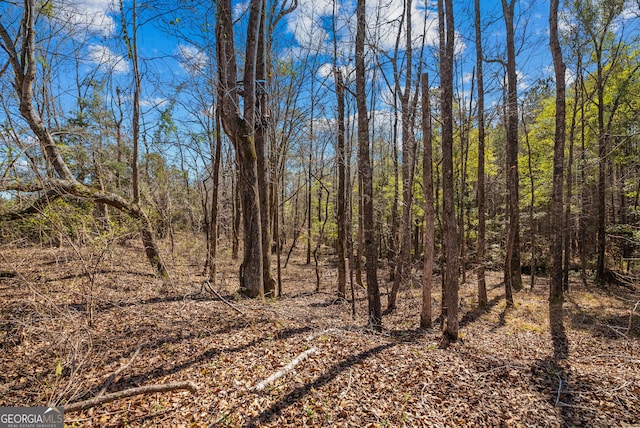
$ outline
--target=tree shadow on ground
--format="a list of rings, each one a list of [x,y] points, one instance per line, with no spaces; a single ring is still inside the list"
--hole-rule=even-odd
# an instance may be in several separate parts
[[[619,339],[640,338],[640,310],[636,309],[635,312],[631,312],[634,308],[633,304],[629,305],[629,313],[613,315],[607,313],[600,307],[585,308],[581,306],[569,295],[567,300],[572,306],[568,312],[568,316],[571,327],[580,330],[585,330],[595,337],[602,337],[610,339]]]
[[[361,352],[333,365],[329,370],[320,376],[314,381],[297,387],[258,415],[247,422],[244,427],[255,427],[270,422],[285,409],[294,405],[312,390],[319,389],[326,385],[347,369],[360,362],[385,350],[397,345],[396,341],[391,343],[382,344],[368,350]]]
[[[127,270],[109,269],[99,269],[91,272],[87,272],[73,273],[58,277],[49,278],[44,281],[48,283],[53,282],[62,282],[67,280],[85,278],[89,277],[91,275],[102,275],[111,274],[120,276],[123,275],[129,275],[141,277],[155,278],[157,276],[151,272],[139,272]]]
[[[563,426],[582,426],[592,420],[594,415],[593,411],[576,403],[576,398],[571,391],[574,389],[571,368],[567,360],[569,356],[569,344],[563,318],[563,302],[549,303],[549,322],[553,351],[553,356],[535,361],[531,367],[532,376],[531,381],[540,393],[548,396],[548,402],[555,407],[560,407],[560,416],[563,422]]]
[[[144,305],[151,305],[161,303],[173,303],[187,300],[208,302],[217,301],[223,302],[224,300],[229,301],[234,301],[234,295],[221,296],[222,298],[212,295],[196,294],[194,295],[181,295],[159,296],[149,298],[141,300],[122,302],[124,301],[114,302],[108,302],[99,303],[94,306],[94,310],[97,312],[104,312],[113,309],[139,306]],[[87,312],[87,306],[86,301],[82,303],[73,303],[58,305],[61,308],[69,308],[81,312]]]
[[[123,385],[140,385],[154,379],[165,377],[179,372],[201,362],[208,360],[218,355],[225,353],[236,353],[248,349],[268,340],[272,340],[274,335],[268,335],[262,337],[256,338],[245,344],[230,348],[211,348],[193,358],[174,365],[168,368],[156,368],[138,375],[132,375],[118,382],[119,387],[113,389],[121,389]],[[278,339],[286,339],[293,336],[312,331],[312,327],[301,327],[299,328],[291,328],[280,330],[276,333]],[[155,346],[161,346],[162,341],[158,341]]]
[[[459,323],[460,328],[461,328],[476,321],[483,315],[488,313],[491,309],[497,305],[500,300],[504,298],[504,294],[500,294],[495,296],[487,302],[487,305],[483,307],[478,307],[473,309],[469,311],[464,314]]]

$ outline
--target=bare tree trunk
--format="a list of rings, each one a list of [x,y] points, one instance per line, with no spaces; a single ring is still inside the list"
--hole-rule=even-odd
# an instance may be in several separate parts
[[[525,135],[525,141],[527,149],[527,160],[531,193],[529,211],[530,233],[530,243],[531,247],[530,252],[530,290],[533,290],[535,285],[536,271],[536,241],[534,209],[535,205],[535,193],[534,178],[532,160],[532,153],[524,112],[523,112],[522,117],[523,131]]]
[[[355,52],[356,72],[356,97],[358,113],[358,159],[359,173],[362,179],[362,203],[364,246],[366,261],[366,269],[368,304],[369,326],[379,332],[382,328],[382,317],[377,275],[377,253],[374,224],[373,191],[372,168],[370,162],[368,116],[366,101],[365,74],[365,62],[366,0],[357,0],[357,26]]]
[[[212,178],[212,197],[209,227],[209,255],[208,259],[209,269],[209,280],[212,285],[216,284],[217,265],[217,261],[218,215],[218,201],[219,173],[221,160],[222,142],[220,116],[219,109],[216,107],[215,118],[215,130],[216,134],[215,139],[215,146],[212,139],[210,142]]]
[[[423,186],[425,202],[425,227],[424,234],[425,236],[423,270],[422,301],[422,307],[420,317],[420,327],[426,329],[432,327],[432,308],[431,301],[435,244],[435,217],[434,198],[432,140],[431,113],[429,87],[429,79],[427,73],[422,73],[422,116],[423,138],[424,149],[423,156]]]
[[[400,94],[400,99],[402,112],[401,116],[402,132],[402,208],[402,217],[399,243],[400,247],[398,260],[395,266],[396,270],[392,289],[389,295],[386,313],[392,312],[396,307],[397,294],[402,283],[407,283],[411,276],[411,253],[412,223],[411,209],[413,197],[413,187],[416,156],[416,146],[413,127],[413,107],[410,103],[412,80],[412,29],[411,25],[412,15],[412,0],[405,0],[402,20],[406,25],[405,64],[405,75],[404,90],[401,89],[399,74],[397,67],[397,61],[394,62],[395,91]],[[399,31],[396,47],[396,52],[401,38]],[[402,21],[399,27],[402,28]]]
[[[249,8],[243,87],[244,103],[244,111],[241,116],[238,110],[240,93],[238,88],[237,67],[231,1],[222,0],[217,3],[218,19],[216,25],[216,33],[219,79],[219,99],[222,123],[225,131],[234,145],[239,170],[238,189],[240,194],[244,235],[243,258],[239,274],[241,292],[250,297],[264,298],[264,278],[262,248],[261,216],[255,134],[256,114],[256,63],[260,22],[262,14],[262,0],[251,0]]]
[[[270,221],[271,217],[271,210],[269,196],[269,177],[267,171],[268,162],[267,147],[267,120],[268,116],[267,81],[267,60],[265,27],[266,15],[266,2],[262,0],[262,12],[263,18],[260,22],[256,63],[256,114],[255,135],[258,187],[259,191],[261,222],[264,292],[265,296],[276,297],[276,283],[271,273],[271,254],[272,232]]]
[[[514,31],[514,16],[515,0],[502,0],[502,6],[506,29],[507,53],[507,118],[506,168],[507,188],[509,204],[508,214],[507,254],[505,264],[505,286],[507,305],[513,305],[511,290],[522,290],[522,281],[520,267],[519,234],[519,200],[518,143],[518,119],[517,76]]]
[[[446,264],[445,275],[446,302],[447,314],[441,347],[447,347],[451,341],[457,341],[459,328],[458,313],[458,281],[459,277],[458,242],[454,201],[453,139],[453,66],[454,44],[454,21],[452,0],[438,0],[438,8],[440,43],[440,67],[441,89],[442,129],[443,219]]]
[[[481,308],[486,307],[488,303],[485,274],[485,246],[486,224],[485,171],[485,141],[484,102],[483,54],[480,12],[480,0],[474,0],[475,18],[475,34],[478,100],[477,102],[478,126],[478,157],[477,188],[478,220],[477,243],[477,272],[478,306]]]
[[[559,0],[551,0],[549,21],[550,33],[550,47],[553,58],[556,86],[555,138],[554,154],[552,202],[552,236],[550,252],[552,260],[549,302],[559,302],[563,300],[563,272],[562,256],[563,232],[567,233],[561,220],[563,216],[564,153],[565,145],[566,116],[565,95],[565,65],[563,61],[561,47],[558,32],[558,14]]]
[[[345,186],[346,182],[345,171],[345,128],[344,119],[345,113],[343,80],[341,71],[335,66],[335,77],[338,117],[337,154],[338,184],[337,207],[337,237],[336,246],[338,262],[338,298],[344,299],[346,295],[346,255],[345,251],[346,241],[345,213],[346,209]]]

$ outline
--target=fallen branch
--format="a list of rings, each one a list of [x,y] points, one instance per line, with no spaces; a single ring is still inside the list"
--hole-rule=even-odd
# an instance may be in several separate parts
[[[192,382],[186,381],[163,384],[150,385],[128,389],[101,396],[95,397],[91,399],[63,406],[66,413],[80,411],[103,404],[137,395],[159,393],[177,390],[188,390],[193,394],[197,393],[197,386]]]
[[[561,376],[557,373],[556,373],[559,383],[555,404],[556,408],[559,405],[560,401],[560,397],[563,384],[563,382]]]
[[[292,360],[284,367],[266,379],[260,382],[250,389],[252,391],[262,391],[266,386],[270,384],[289,373],[295,368],[295,366],[308,357],[308,356],[317,352],[317,348],[313,347],[301,353]]]
[[[226,299],[218,292],[213,288],[209,281],[204,281],[202,285],[204,289],[205,286],[208,291],[209,291],[214,294],[222,301],[236,311],[242,315],[246,315],[244,312],[235,306]]]
[[[138,355],[143,345],[139,345],[133,355],[127,363],[123,365],[117,370],[109,376],[104,385],[100,391],[95,397],[99,397],[103,395],[116,377],[131,365]]]

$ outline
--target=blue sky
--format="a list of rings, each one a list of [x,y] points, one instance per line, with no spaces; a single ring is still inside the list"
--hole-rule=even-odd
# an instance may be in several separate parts
[[[154,7],[161,2],[139,2],[141,26],[138,34],[144,83],[143,108],[151,111],[164,104],[174,88],[180,83],[206,73],[212,51],[203,47],[213,40],[214,10],[213,2],[206,2],[197,10],[176,9],[166,12],[173,2],[167,2],[161,7]],[[330,82],[334,35],[338,42],[338,63],[348,76],[353,70],[352,56],[355,20],[355,0],[342,1],[326,0],[299,0],[299,7],[284,19],[276,32],[274,50],[277,57],[300,61],[313,51],[315,67],[311,72],[318,82]],[[131,66],[122,37],[122,21],[119,2],[112,0],[54,0],[56,26],[67,34],[60,49],[76,52],[81,73],[110,75],[115,85],[126,87],[131,83]],[[540,0],[522,0],[517,2],[518,74],[521,94],[539,79],[551,76],[551,63],[548,46],[548,2]],[[368,0],[369,42],[383,59],[392,54],[403,5],[402,0]],[[475,60],[472,2],[454,2],[457,34],[458,81],[457,87],[462,96],[468,96],[471,89],[471,78]],[[432,76],[432,85],[437,85],[436,51],[437,39],[437,16],[434,2],[416,1],[412,3],[412,21],[415,51],[421,46],[423,32],[426,43],[425,68]],[[500,2],[482,0],[485,55],[490,58],[504,57],[504,24]],[[501,65],[486,64],[487,88],[499,95]],[[391,98],[378,72],[377,109],[387,109]],[[237,37],[242,38],[242,21],[248,2],[234,2],[235,15],[240,20]],[[64,89],[64,76],[60,81],[61,93],[73,93],[74,79],[65,80],[71,87]],[[638,2],[630,2],[624,16],[633,17],[637,12]],[[124,0],[124,7],[130,21],[131,0]],[[64,71],[73,77],[75,64]]]

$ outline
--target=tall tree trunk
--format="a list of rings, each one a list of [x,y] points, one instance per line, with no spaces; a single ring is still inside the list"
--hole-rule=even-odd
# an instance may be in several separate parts
[[[435,214],[434,201],[433,168],[432,139],[431,114],[429,87],[429,79],[427,73],[422,73],[422,116],[423,138],[424,149],[423,156],[423,186],[425,202],[424,258],[423,271],[422,298],[422,307],[420,317],[420,327],[426,329],[432,327],[432,309],[431,300],[435,244]]]
[[[530,290],[533,290],[535,285],[536,271],[536,238],[534,210],[535,206],[535,190],[532,157],[532,152],[524,111],[522,117],[523,130],[525,137],[525,142],[527,149],[527,160],[531,195],[529,209],[530,235]]]
[[[239,95],[231,0],[222,0],[217,3],[218,19],[216,25],[216,33],[219,79],[219,87],[218,91],[222,123],[225,131],[234,145],[239,172],[238,187],[242,207],[243,239],[243,259],[239,274],[241,292],[250,297],[264,298],[264,278],[262,250],[261,212],[260,205],[255,134],[256,114],[256,63],[262,6],[262,0],[251,0],[249,8],[243,85],[244,111],[241,116],[238,110],[239,103]]]
[[[596,281],[602,285],[606,280],[605,276],[606,266],[606,184],[607,150],[607,136],[605,132],[604,117],[605,106],[604,101],[604,66],[602,63],[602,54],[601,49],[597,46],[596,51],[597,70],[596,81],[597,103],[598,145],[598,157],[597,216],[597,254]]]
[[[572,255],[571,241],[575,234],[575,227],[571,219],[572,212],[571,209],[571,204],[573,196],[573,175],[574,153],[575,134],[578,106],[577,104],[578,100],[579,88],[577,84],[574,84],[575,90],[573,107],[569,135],[569,145],[566,180],[566,188],[567,194],[565,204],[564,230],[565,230],[563,249],[563,288],[564,292],[569,291],[569,272]]]
[[[405,66],[405,75],[404,90],[401,89],[397,61],[394,61],[394,71],[396,92],[400,94],[401,109],[402,139],[402,217],[400,235],[400,246],[393,286],[389,297],[386,312],[390,314],[396,307],[397,294],[402,283],[406,283],[410,280],[411,268],[411,251],[412,223],[411,209],[413,197],[413,186],[416,156],[416,145],[413,127],[413,107],[410,103],[410,99],[412,80],[412,33],[411,20],[412,0],[405,0],[402,20],[406,23]],[[397,46],[401,37],[399,32]]]
[[[345,126],[344,119],[345,115],[344,96],[344,85],[341,71],[335,66],[335,79],[338,115],[337,154],[338,184],[337,207],[337,237],[336,246],[338,261],[338,298],[344,299],[346,295],[346,254],[345,250],[346,244],[346,226],[345,215],[346,207],[345,190],[346,186],[345,165]]]
[[[365,69],[366,0],[357,0],[357,26],[355,52],[356,72],[356,98],[358,114],[358,163],[362,184],[362,206],[364,249],[366,260],[366,270],[368,305],[368,312],[369,316],[368,323],[370,327],[377,331],[382,330],[382,319],[380,297],[377,275],[377,253],[374,224],[373,191],[372,169],[370,161],[368,115],[366,102]]]
[[[442,127],[442,151],[443,221],[446,265],[445,274],[446,305],[447,311],[446,322],[440,347],[447,347],[451,341],[457,341],[459,328],[458,313],[458,299],[459,257],[454,198],[453,143],[453,71],[454,39],[454,21],[452,0],[438,0],[438,8],[440,43],[440,64]]]
[[[560,302],[563,298],[563,277],[562,272],[563,268],[562,259],[563,232],[567,233],[562,220],[563,216],[563,210],[564,158],[566,122],[565,89],[565,65],[563,61],[561,47],[558,32],[558,12],[559,0],[551,0],[549,21],[550,31],[550,46],[554,64],[556,91],[555,134],[553,175],[552,206],[552,237],[550,251],[552,260],[549,302]]]
[[[267,67],[266,60],[268,56],[267,52],[265,28],[266,14],[266,1],[262,0],[262,18],[260,22],[256,63],[256,107],[255,138],[258,184],[260,204],[262,243],[264,294],[270,297],[276,297],[276,282],[271,273],[271,256],[272,230],[270,222],[271,218],[271,207],[269,197],[269,184],[270,178],[268,173],[267,136],[268,105],[267,92]]]
[[[508,199],[508,226],[505,268],[505,288],[507,304],[513,306],[511,290],[522,290],[522,281],[520,267],[519,234],[519,201],[518,144],[518,119],[517,78],[514,27],[514,18],[515,0],[502,0],[502,6],[506,29],[507,55],[507,103],[506,172]]]
[[[208,256],[209,272],[209,280],[211,284],[215,284],[217,271],[217,259],[218,201],[219,173],[221,160],[222,142],[220,116],[219,109],[216,107],[215,116],[215,146],[213,140],[210,140],[211,162],[212,188],[212,196],[209,229],[208,236],[209,234],[209,252]]]
[[[130,38],[126,33],[127,26],[125,21],[123,5],[121,0],[121,12],[123,16],[123,27],[125,34],[129,57],[133,65],[134,90],[133,97],[132,128],[132,156],[131,160],[132,178],[132,194],[134,203],[139,204],[140,198],[139,171],[139,157],[140,115],[141,77],[140,78],[137,43],[137,1],[133,0],[132,7],[132,37]]]
[[[474,0],[475,18],[475,35],[478,101],[477,100],[478,128],[478,157],[477,188],[478,220],[477,243],[477,274],[478,306],[481,308],[486,307],[488,303],[485,274],[485,236],[486,232],[485,183],[485,140],[484,101],[483,55],[480,13],[480,0]]]

